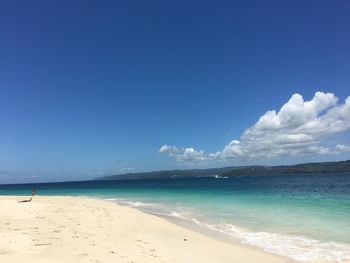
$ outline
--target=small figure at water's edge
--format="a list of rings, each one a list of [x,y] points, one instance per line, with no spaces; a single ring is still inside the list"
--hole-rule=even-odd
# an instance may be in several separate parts
[[[34,187],[32,187],[32,197],[31,198],[18,201],[19,203],[30,202],[32,201],[32,199],[36,194],[36,188]]]

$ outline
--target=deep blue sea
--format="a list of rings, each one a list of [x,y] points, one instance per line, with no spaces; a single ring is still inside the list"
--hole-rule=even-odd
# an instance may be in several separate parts
[[[0,195],[30,195],[32,186],[36,187],[39,195],[61,195],[86,196],[105,199],[137,208],[143,211],[166,215],[186,220],[201,227],[213,230],[237,239],[246,244],[260,247],[267,251],[292,258],[296,260],[310,262],[350,262],[350,173],[342,174],[288,175],[236,177],[232,178],[205,178],[146,180],[96,181],[9,185],[0,185]]]

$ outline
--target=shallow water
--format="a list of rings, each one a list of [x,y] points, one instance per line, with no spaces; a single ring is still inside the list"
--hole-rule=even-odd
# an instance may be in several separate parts
[[[129,205],[148,212],[159,213],[187,220],[202,227],[214,230],[239,239],[243,243],[257,246],[274,253],[302,261],[315,262],[350,262],[350,174],[320,174],[312,175],[255,176],[234,178],[205,178],[150,180],[71,182],[61,183],[35,184],[39,194],[46,195],[69,195],[98,197]],[[0,194],[30,194],[32,185],[6,185],[0,186]]]

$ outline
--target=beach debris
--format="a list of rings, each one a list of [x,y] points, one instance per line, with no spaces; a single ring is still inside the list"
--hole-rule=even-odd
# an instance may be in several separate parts
[[[184,241],[188,241],[188,239],[184,238]]]

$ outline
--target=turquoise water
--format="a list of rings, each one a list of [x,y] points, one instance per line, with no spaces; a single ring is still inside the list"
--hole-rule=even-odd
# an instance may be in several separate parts
[[[35,185],[41,195],[67,195],[88,196],[101,198],[132,206],[141,210],[180,218],[201,226],[238,239],[244,243],[260,247],[270,252],[306,262],[350,262],[350,174],[321,174],[315,175],[255,176],[235,178],[207,178],[155,180],[70,182],[62,183],[40,184]],[[2,185],[0,189],[0,194],[29,194],[33,185]]]

